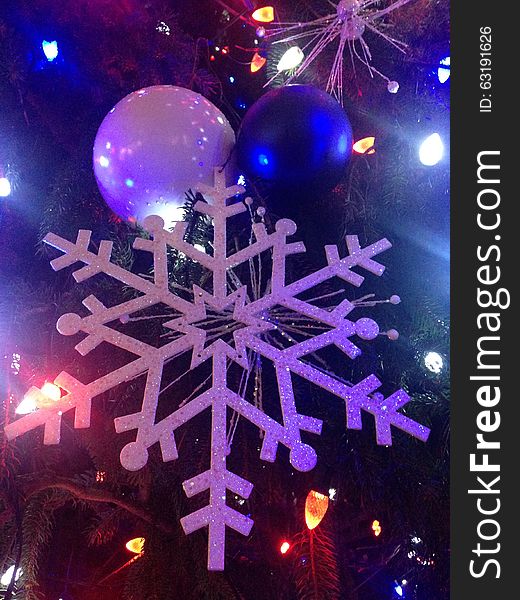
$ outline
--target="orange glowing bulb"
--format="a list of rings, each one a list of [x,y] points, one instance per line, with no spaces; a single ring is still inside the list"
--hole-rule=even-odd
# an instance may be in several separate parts
[[[353,146],[353,151],[359,154],[374,154],[375,152],[374,143],[375,145],[375,137],[370,136],[362,139],[356,142]]]
[[[289,551],[290,547],[291,547],[289,542],[285,541],[281,544],[280,549],[281,554],[285,554]]]
[[[135,554],[141,554],[143,551],[145,540],[145,538],[141,537],[140,537],[129,540],[125,545],[126,549]]]
[[[379,521],[378,520],[374,520],[372,524],[372,530],[374,531],[374,535],[377,537],[381,534],[382,530],[382,528]]]
[[[327,511],[329,502],[329,497],[313,490],[311,490],[306,498],[305,507],[305,518],[308,529],[311,530],[318,526],[324,517]]]
[[[266,64],[267,60],[266,58],[261,56],[259,53],[255,53],[251,62],[250,67],[251,72],[254,73],[258,71]]]
[[[252,19],[258,22],[267,23],[271,23],[274,19],[274,8],[271,6],[267,6],[259,8],[252,13]]]

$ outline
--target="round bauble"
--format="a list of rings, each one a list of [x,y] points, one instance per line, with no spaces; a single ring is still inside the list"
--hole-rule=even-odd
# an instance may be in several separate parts
[[[95,140],[93,156],[95,176],[101,193],[110,208],[118,215],[128,221],[142,223],[145,217],[153,214],[162,216],[168,228],[176,221],[182,220],[182,208],[186,192],[200,184],[213,184],[214,168],[226,164],[236,140],[233,130],[221,111],[204,97],[190,90],[170,85],[157,85],[136,91],[123,98],[109,113],[102,122]]]
[[[297,191],[324,190],[333,188],[344,175],[352,150],[352,129],[346,113],[336,100],[326,93],[310,85],[288,85],[270,91],[253,104],[245,116],[239,132],[236,148],[238,167],[251,178],[257,178],[281,188]]]

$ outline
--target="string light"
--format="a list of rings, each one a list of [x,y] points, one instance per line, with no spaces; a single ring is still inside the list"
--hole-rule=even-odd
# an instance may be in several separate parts
[[[329,493],[329,498],[332,502],[333,501],[336,499],[337,490],[334,488],[329,488],[328,495]]]
[[[260,53],[256,52],[255,52],[250,65],[250,69],[252,73],[254,73],[258,71],[266,64],[267,60],[266,58],[260,55]]]
[[[126,549],[135,554],[139,554],[143,553],[145,538],[143,537],[139,537],[129,540],[125,545]]]
[[[377,538],[382,532],[382,528],[380,523],[378,520],[374,520],[372,524],[372,529],[374,533],[374,534]]]
[[[438,374],[442,371],[443,365],[443,360],[442,356],[438,353],[434,351],[429,351],[424,356],[424,363],[427,369],[433,373]]]
[[[42,49],[46,58],[49,62],[53,62],[57,58],[58,54],[58,44],[56,40],[51,41],[43,40],[42,43]]]
[[[29,391],[23,398],[19,405],[15,408],[15,413],[19,415],[24,415],[33,412],[37,409],[36,400],[33,394]]]
[[[11,582],[14,573],[15,565],[13,565],[7,569],[5,573],[1,576],[0,581],[0,585],[7,587]],[[22,569],[19,568],[16,570],[15,581],[17,581],[23,573]]]
[[[281,544],[280,549],[280,553],[284,555],[288,552],[291,546],[289,542],[285,541]]]
[[[258,22],[265,23],[271,23],[274,19],[274,8],[271,6],[267,6],[256,9],[251,16],[253,20]]]
[[[305,519],[308,529],[311,530],[317,527],[324,517],[327,511],[329,502],[329,497],[313,490],[311,490],[307,496],[305,504]]]
[[[434,133],[429,136],[421,143],[419,151],[419,158],[421,163],[426,166],[434,166],[442,159],[444,152],[444,147],[440,136],[438,133]]]
[[[283,71],[287,71],[298,67],[305,57],[303,51],[297,46],[293,46],[286,51],[282,56],[277,65],[277,69],[279,72]]]
[[[55,402],[61,398],[61,391],[60,387],[50,382],[46,381],[43,385],[41,389],[41,393],[47,398]]]
[[[43,385],[41,389],[33,386],[27,391],[22,400],[15,410],[15,413],[22,415],[31,413],[40,408],[45,408],[50,406],[61,398],[61,388],[53,383],[46,381]]]
[[[12,190],[10,182],[6,177],[0,177],[0,197],[6,197],[10,195]]]
[[[354,143],[353,147],[353,151],[358,154],[374,154],[375,152],[374,143],[375,145],[375,137],[371,136],[360,139]]]
[[[401,585],[397,583],[395,583],[394,589],[396,593],[399,597],[403,597],[404,593],[403,589]]]
[[[439,63],[440,65],[437,71],[437,75],[440,83],[443,84],[450,78],[450,56],[446,56],[446,57],[440,60]]]

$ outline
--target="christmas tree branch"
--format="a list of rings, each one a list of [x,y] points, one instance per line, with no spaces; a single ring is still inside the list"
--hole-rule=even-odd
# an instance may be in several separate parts
[[[22,483],[22,490],[27,498],[41,491],[48,489],[59,489],[67,492],[76,498],[88,502],[100,502],[113,504],[123,509],[127,512],[167,534],[173,534],[176,530],[171,524],[161,519],[156,517],[149,511],[139,504],[125,500],[107,490],[92,488],[85,488],[73,481],[63,477],[57,477],[52,480],[26,481]]]

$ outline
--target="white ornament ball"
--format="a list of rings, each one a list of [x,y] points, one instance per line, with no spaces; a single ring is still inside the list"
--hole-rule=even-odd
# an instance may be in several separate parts
[[[396,295],[392,295],[389,300],[391,304],[395,305],[400,304],[401,300],[400,296]]]
[[[395,341],[399,338],[399,333],[398,331],[394,329],[391,329],[387,331],[387,336],[390,340]]]
[[[141,89],[126,96],[112,109],[102,122],[95,140],[93,156],[95,174],[101,194],[111,209],[126,221],[142,223],[146,216],[156,214],[163,218],[167,227],[171,227],[175,221],[182,220],[182,209],[187,191],[201,184],[213,185],[214,168],[226,163],[234,146],[235,136],[230,124],[218,108],[201,95],[184,88],[168,85],[159,85]]]

